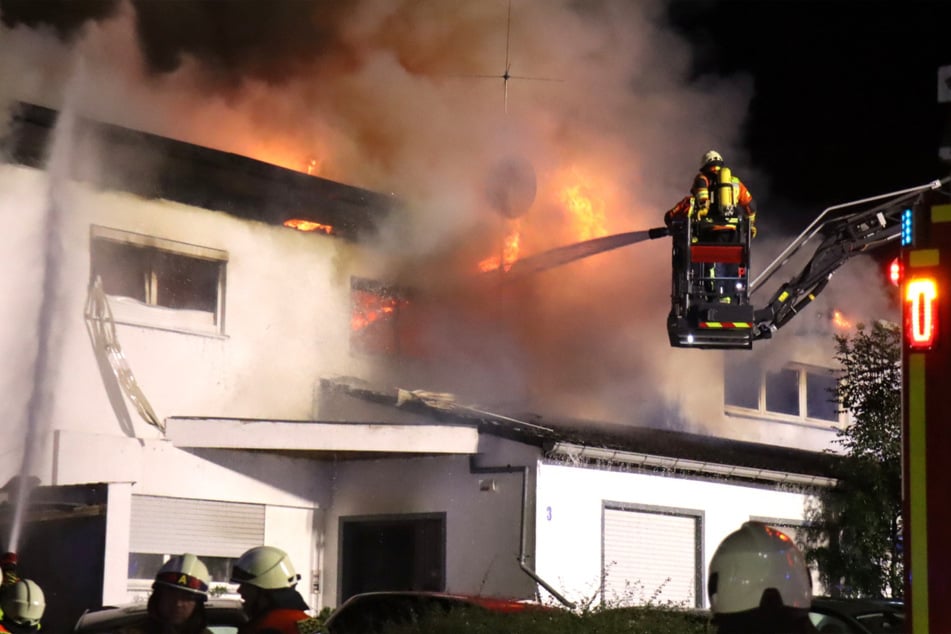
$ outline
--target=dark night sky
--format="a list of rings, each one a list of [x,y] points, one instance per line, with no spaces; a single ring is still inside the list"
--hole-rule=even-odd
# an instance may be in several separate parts
[[[936,156],[945,116],[937,104],[937,67],[951,63],[951,2],[826,0],[804,1],[674,0],[668,15],[696,47],[696,75],[747,73],[754,77],[754,94],[743,136],[753,162],[770,177],[772,195],[796,204],[825,206],[918,185],[947,175],[949,169]]]

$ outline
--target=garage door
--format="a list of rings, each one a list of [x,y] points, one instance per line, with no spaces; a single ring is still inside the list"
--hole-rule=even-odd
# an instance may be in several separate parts
[[[602,595],[608,605],[676,604],[686,607],[699,607],[701,594],[701,518],[699,513],[606,504],[603,509],[603,532],[602,565],[603,580]]]

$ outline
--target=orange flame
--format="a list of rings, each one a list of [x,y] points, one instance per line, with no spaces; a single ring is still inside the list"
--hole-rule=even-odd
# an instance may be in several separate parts
[[[351,318],[351,330],[356,331],[362,330],[370,325],[395,313],[398,308],[407,302],[401,298],[385,297],[369,292],[361,292],[354,295],[355,306]]]
[[[845,317],[839,310],[834,310],[832,320],[835,327],[842,329],[850,329],[853,327],[853,323],[847,319]]]
[[[314,232],[319,231],[329,235],[333,232],[333,226],[322,224],[317,222],[300,219],[288,219],[282,224],[286,227],[292,228],[304,232]]]
[[[579,240],[582,241],[607,235],[606,218],[604,209],[605,205],[603,200],[595,196],[590,185],[586,183],[580,183],[567,186],[561,191],[560,199],[565,205],[573,220]]]
[[[503,242],[502,251],[501,255],[491,256],[480,261],[478,265],[479,270],[483,272],[487,272],[500,269],[500,264],[503,271],[508,271],[517,260],[519,256],[521,236],[520,231],[520,222],[513,222],[513,229],[505,238]]]
[[[228,144],[217,148],[226,151],[231,152],[273,165],[305,174],[316,176],[323,175],[326,170],[328,161],[328,153],[322,148],[314,148],[309,140],[307,149],[302,147],[299,139],[292,140],[264,139],[260,135],[244,137],[240,134],[238,138],[232,138]]]

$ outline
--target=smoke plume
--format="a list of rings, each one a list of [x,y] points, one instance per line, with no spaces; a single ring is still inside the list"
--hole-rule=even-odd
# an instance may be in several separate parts
[[[409,388],[467,390],[482,401],[579,416],[646,424],[673,424],[702,417],[703,404],[693,402],[684,386],[722,369],[718,354],[669,349],[665,329],[671,281],[668,240],[639,243],[504,284],[502,273],[479,273],[478,262],[503,253],[506,238],[517,232],[520,258],[578,241],[661,225],[663,212],[687,192],[701,153],[716,146],[764,203],[768,184],[746,162],[738,138],[752,90],[749,77],[691,79],[691,48],[666,23],[664,2],[537,0],[363,0],[352,2],[273,0],[30,3],[2,0],[3,25],[0,29],[0,97],[61,107],[69,73],[82,73],[69,96],[79,112],[98,119],[247,156],[398,196],[406,206],[399,225],[384,228],[371,267],[394,283],[417,290],[420,345],[443,361],[438,377],[407,374],[400,379],[427,382]]]

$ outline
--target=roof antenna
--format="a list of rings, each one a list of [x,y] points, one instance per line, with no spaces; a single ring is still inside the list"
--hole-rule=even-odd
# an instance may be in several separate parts
[[[508,111],[507,107],[508,101],[508,85],[510,79],[559,82],[564,80],[554,78],[511,75],[510,43],[511,27],[512,1],[508,0],[508,7],[506,31],[505,60],[504,72],[500,75],[490,75],[482,74],[470,75],[471,77],[492,78],[499,78],[503,79],[503,88],[504,110],[506,115]]]

